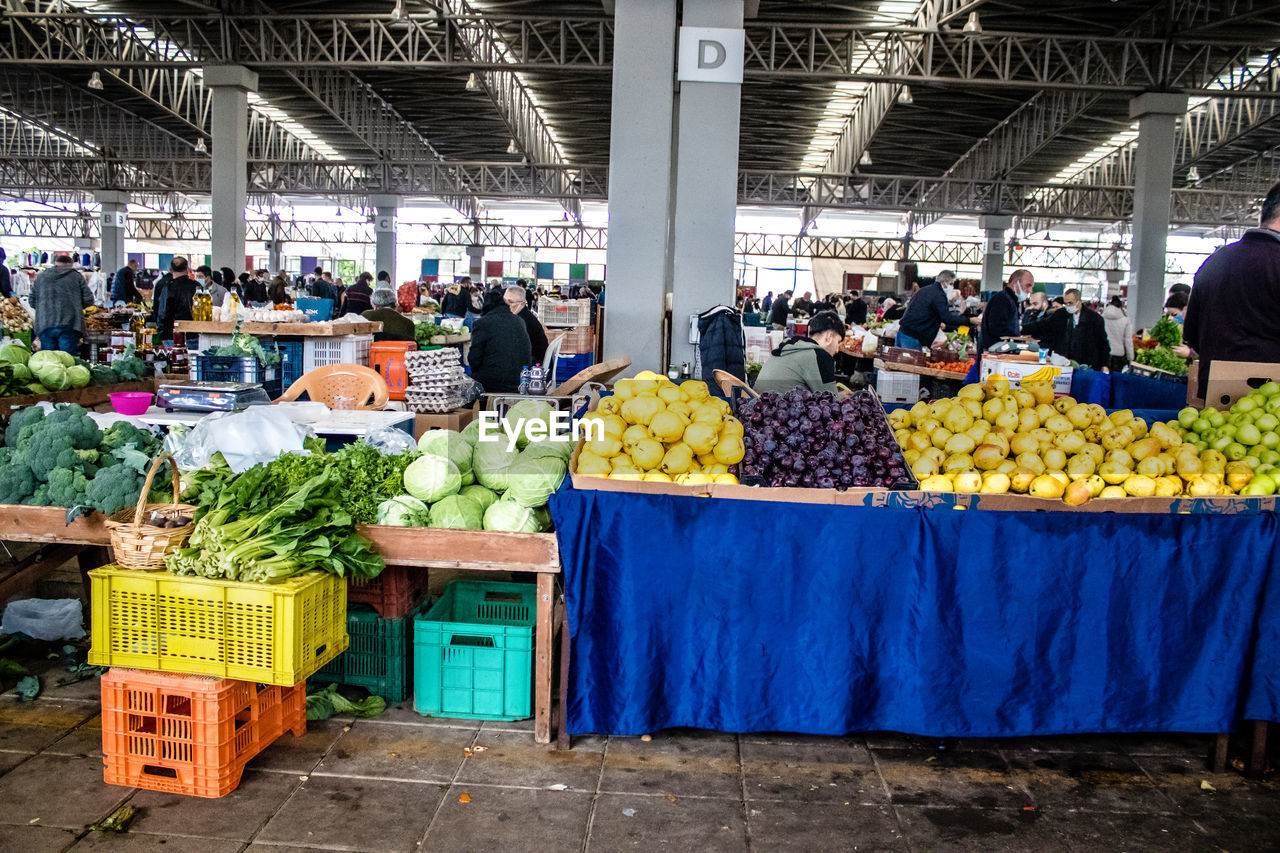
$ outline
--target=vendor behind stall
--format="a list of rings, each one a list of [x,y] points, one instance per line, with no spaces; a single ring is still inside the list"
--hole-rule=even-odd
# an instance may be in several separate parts
[[[784,393],[794,388],[803,387],[813,391],[836,391],[834,356],[845,334],[845,326],[834,312],[824,311],[813,317],[808,324],[808,337],[790,337],[772,352],[772,357],[766,360],[753,386],[758,393],[771,392]]]
[[[383,287],[372,291],[371,300],[373,308],[362,313],[366,320],[383,323],[383,331],[374,335],[375,342],[388,341],[415,341],[415,323],[396,310],[397,293],[388,287]]]
[[[898,347],[914,349],[931,346],[940,328],[945,327],[951,331],[969,323],[968,319],[951,308],[950,301],[955,291],[956,273],[944,269],[936,278],[934,283],[922,287],[910,301],[900,322],[896,343]]]

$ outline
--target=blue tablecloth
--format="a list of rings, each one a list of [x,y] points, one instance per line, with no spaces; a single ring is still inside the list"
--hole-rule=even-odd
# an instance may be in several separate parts
[[[550,502],[561,545],[572,644],[569,731],[630,735],[681,725],[728,731],[787,731],[823,734],[889,729],[935,736],[1011,736],[1078,732],[1229,731],[1240,718],[1280,721],[1280,575],[1276,513],[1224,516],[1033,513],[863,508],[600,492],[563,488]]]
[[[1173,383],[1125,373],[1106,374],[1086,369],[1076,369],[1072,374],[1071,395],[1081,402],[1099,404],[1110,409],[1139,409],[1177,411],[1185,407],[1187,388],[1186,383]]]

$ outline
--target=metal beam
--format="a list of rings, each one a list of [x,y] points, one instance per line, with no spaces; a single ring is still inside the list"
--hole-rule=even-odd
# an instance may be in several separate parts
[[[537,104],[518,74],[497,69],[516,64],[516,60],[502,33],[464,0],[441,0],[441,9],[446,12],[449,25],[455,27],[460,42],[470,60],[484,63],[484,68],[476,73],[478,81],[497,109],[524,159],[531,162],[562,164],[566,158]],[[576,223],[581,224],[581,202],[570,195],[559,198],[560,204]]]

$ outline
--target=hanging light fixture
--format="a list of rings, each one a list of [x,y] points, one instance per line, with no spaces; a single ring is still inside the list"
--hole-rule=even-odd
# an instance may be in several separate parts
[[[872,165],[872,160],[869,151],[864,151],[859,160],[859,165],[864,166],[868,166]]]
[[[964,33],[982,33],[982,28],[978,12],[975,11],[970,13],[965,24],[962,29]]]
[[[1190,183],[1194,183],[1200,181],[1200,175],[1197,167],[1193,165],[1189,169],[1187,173],[1187,181]]]
[[[205,141],[202,136],[197,142],[194,149],[197,154],[205,154],[209,152]]]
[[[520,150],[515,140],[510,138],[509,144],[506,150],[507,153],[512,155],[521,153]]]
[[[406,16],[404,0],[395,0],[395,3],[391,12],[391,19],[394,21],[402,21]]]
[[[87,85],[92,90],[100,91],[104,89],[104,85],[102,81],[100,73],[97,71],[92,72]]]
[[[909,86],[904,85],[901,90],[896,101],[900,104],[910,104],[914,103],[912,94]]]
[[[480,89],[480,84],[476,73],[472,72],[468,76],[465,87],[469,91],[474,91]]]

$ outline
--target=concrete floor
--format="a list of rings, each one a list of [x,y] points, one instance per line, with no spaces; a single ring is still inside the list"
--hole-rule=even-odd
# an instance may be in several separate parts
[[[218,801],[106,786],[102,781],[97,680],[62,688],[50,687],[32,704],[0,696],[0,851],[122,850],[209,853],[313,849],[355,851],[646,851],[1025,850],[1280,850],[1280,785],[1205,771],[1206,736],[1067,737],[942,742],[891,734],[831,738],[679,732],[657,733],[649,743],[636,738],[578,738],[568,754],[536,746],[527,723],[497,724],[425,719],[403,706],[376,720],[316,722],[302,739],[287,735],[252,762],[238,791]],[[85,828],[127,801],[139,810],[127,835],[88,833]]]

